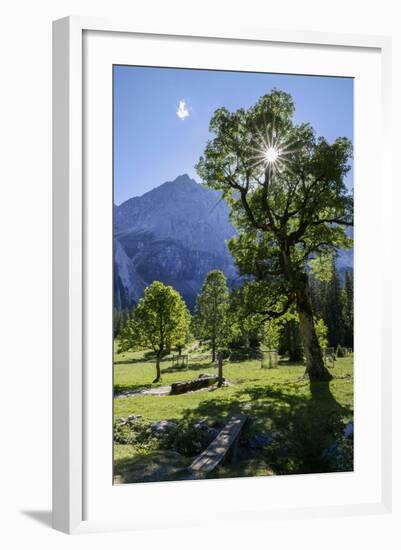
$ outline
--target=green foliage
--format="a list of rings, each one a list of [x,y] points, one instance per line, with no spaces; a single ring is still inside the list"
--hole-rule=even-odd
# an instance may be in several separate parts
[[[123,352],[132,349],[150,348],[160,357],[165,351],[170,349],[174,346],[184,345],[189,333],[190,321],[190,315],[184,301],[181,296],[173,287],[165,285],[159,281],[155,281],[145,289],[144,294],[133,313],[133,318],[126,325],[121,334],[119,342],[119,351]]]
[[[270,349],[278,349],[280,345],[282,334],[287,324],[293,322],[298,322],[298,315],[294,311],[290,310],[281,316],[277,318],[270,319],[264,322],[263,328],[263,332],[262,341],[264,345]]]
[[[331,145],[323,138],[318,138],[309,124],[295,125],[292,120],[295,107],[291,96],[276,89],[269,94],[261,97],[255,105],[247,110],[241,109],[231,113],[225,108],[218,109],[211,120],[209,129],[215,136],[208,143],[196,169],[206,185],[221,190],[231,208],[232,218],[239,230],[239,235],[231,241],[231,250],[242,273],[250,273],[264,280],[283,272],[278,263],[282,247],[282,236],[286,236],[293,266],[303,270],[311,257],[325,256],[339,247],[343,248],[351,246],[351,240],[346,236],[344,225],[352,225],[352,198],[347,192],[343,179],[349,168],[348,161],[351,154],[351,144],[346,138],[339,138]],[[273,142],[282,152],[281,171],[263,162],[263,153],[268,141]]]
[[[341,282],[339,273],[337,269],[335,260],[333,257],[332,266],[332,276],[330,282],[328,283],[326,297],[326,310],[324,316],[325,321],[329,329],[328,333],[330,344],[335,347],[344,342],[345,328],[343,313],[343,294],[341,286]]]
[[[343,293],[341,286],[341,282],[339,273],[337,269],[335,256],[331,263],[331,275],[328,281],[318,281],[313,289],[315,296],[314,300],[315,304],[315,314],[323,318],[328,328],[328,339],[330,346],[335,347],[344,343],[345,331]]]
[[[124,424],[118,421],[114,421],[114,428],[113,432],[114,436],[114,443],[123,444],[135,445],[136,449],[139,450],[153,449],[157,448],[158,441],[151,429],[150,423],[142,420],[138,420],[133,424],[128,423]]]
[[[323,282],[329,282],[332,278],[333,271],[332,270],[333,254],[321,254],[309,260],[309,265],[312,274],[316,280]]]
[[[345,334],[344,341],[346,347],[353,348],[354,332],[354,299],[353,280],[353,276],[352,272],[348,271],[345,274],[344,282],[343,295],[343,313]]]
[[[352,271],[347,271],[344,276],[344,286],[341,285],[341,279],[336,264],[336,260],[333,256],[330,267],[330,273],[327,278],[319,280],[312,276],[310,279],[310,287],[314,314],[316,318],[323,318],[328,328],[328,337],[329,345],[335,348],[339,345],[353,348],[353,310],[354,306],[353,301],[353,275]]]
[[[300,361],[303,356],[303,351],[299,333],[299,323],[295,314],[287,314],[283,320],[280,320],[279,345],[280,353],[288,353],[290,361]],[[328,332],[328,328],[322,318],[315,318],[315,328],[320,348],[323,350],[328,346],[328,340],[327,336]]]
[[[277,349],[279,345],[280,337],[280,333],[283,325],[276,320],[269,320],[264,324],[263,338],[262,342],[264,346],[265,346],[269,349]]]
[[[249,303],[248,292],[250,288],[246,285],[242,287],[234,289],[230,294],[229,315],[232,327],[233,337],[230,343],[230,348],[237,350],[236,355],[246,357],[247,354],[252,353],[252,349],[258,348],[263,334],[263,318],[252,309],[252,304]]]
[[[205,279],[200,293],[198,296],[195,308],[195,317],[193,327],[197,336],[203,340],[210,340],[214,361],[216,352],[224,349],[232,337],[233,331],[233,325],[230,320],[229,315],[229,293],[226,278],[223,272],[219,270],[213,270],[208,273]]]
[[[317,319],[315,322],[315,326],[316,332],[319,342],[321,349],[325,349],[328,345],[328,337],[327,339],[328,332],[328,328],[323,319]]]
[[[233,318],[238,326],[248,331],[263,331],[263,327],[266,321],[282,319],[284,321],[288,319],[293,315],[287,307],[288,302],[279,290],[272,285],[262,280],[252,280],[245,283],[241,288],[236,290],[233,294],[231,306],[233,314]]]

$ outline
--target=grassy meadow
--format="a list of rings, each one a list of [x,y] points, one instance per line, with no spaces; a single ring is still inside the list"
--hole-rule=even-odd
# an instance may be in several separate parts
[[[155,374],[155,363],[149,352],[127,352],[115,355],[114,370],[114,407],[115,427],[121,418],[137,415],[140,420],[135,435],[127,428],[115,429],[114,472],[116,483],[185,479],[185,469],[209,442],[194,425],[201,423],[217,432],[224,424],[224,419],[231,413],[242,411],[249,417],[241,436],[236,461],[224,461],[209,477],[225,477],[313,473],[352,469],[352,456],[345,459],[345,464],[334,463],[327,450],[341,438],[344,428],[353,417],[353,357],[337,358],[332,372],[334,379],[329,382],[314,382],[304,377],[305,368],[304,364],[292,364],[280,359],[278,369],[262,369],[260,359],[224,363],[224,376],[228,384],[220,388],[210,388],[180,395],[133,395],[128,393],[150,387],[165,386],[178,381],[195,379],[202,373],[216,374],[216,368],[207,350],[199,348],[190,353],[188,368],[173,368],[171,359],[167,357],[161,363],[162,379],[156,384],[152,384]],[[175,427],[168,437],[156,437],[150,428],[151,424],[161,420],[170,421]]]

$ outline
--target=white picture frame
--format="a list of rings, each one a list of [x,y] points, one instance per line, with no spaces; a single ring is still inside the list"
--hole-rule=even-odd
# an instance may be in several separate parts
[[[183,41],[203,41],[212,47],[218,40],[233,43],[286,45],[312,50],[316,47],[337,48],[344,52],[374,51],[380,59],[380,103],[380,132],[375,138],[381,153],[379,174],[381,193],[391,196],[391,180],[389,134],[391,115],[390,70],[391,43],[390,38],[256,29],[225,29],[149,28],[136,24],[100,20],[86,17],[69,17],[54,22],[53,39],[53,321],[53,524],[56,529],[69,533],[105,530],[146,528],[153,524],[145,506],[140,518],[98,516],[88,519],[86,510],[88,499],[87,490],[88,464],[85,458],[90,427],[87,398],[87,340],[85,298],[88,289],[85,271],[88,261],[87,219],[84,202],[88,199],[84,184],[86,175],[85,156],[88,152],[84,136],[85,105],[83,60],[86,55],[84,33],[108,33],[109,41],[116,37],[145,37],[149,40],[172,36]],[[390,329],[386,320],[390,318],[390,286],[385,274],[390,272],[389,250],[384,249],[382,257],[386,267],[378,277],[382,294],[379,299],[383,321],[381,325],[379,383],[376,387],[380,409],[380,441],[376,441],[380,456],[380,497],[372,500],[326,503],[319,506],[310,504],[269,508],[269,517],[310,517],[314,515],[341,515],[389,512],[391,507],[391,382]],[[147,493],[169,499],[165,488],[169,483],[124,487],[123,491],[139,491],[146,504]],[[177,516],[175,525],[188,525],[201,522],[195,512]],[[251,513],[242,514],[243,519],[266,520],[265,509],[257,503]],[[390,221],[382,207],[380,211],[380,235],[389,230]],[[251,491],[257,491],[259,478],[235,483],[248,483]],[[190,482],[180,492],[188,499],[193,487]],[[209,495],[220,482],[207,481]],[[229,509],[224,519],[228,521],[238,520]],[[172,518],[167,515],[163,525],[173,524]],[[230,486],[226,480],[225,490],[230,495]],[[118,498],[124,498],[121,490]],[[199,500],[205,497],[198,493]]]

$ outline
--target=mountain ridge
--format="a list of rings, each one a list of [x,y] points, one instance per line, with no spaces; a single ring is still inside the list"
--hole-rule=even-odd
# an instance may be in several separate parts
[[[159,280],[174,287],[181,293],[189,308],[192,310],[206,274],[213,269],[221,269],[226,275],[230,286],[234,286],[238,278],[238,273],[227,247],[227,241],[237,233],[229,218],[229,208],[218,191],[204,187],[184,173],[171,181],[166,182],[138,197],[133,197],[114,207],[114,305],[119,309],[132,307],[139,301],[145,288],[155,280]],[[340,250],[338,264],[341,275],[346,270],[352,268],[353,260],[352,251]]]
[[[236,280],[237,273],[225,242],[236,233],[229,219],[229,211],[219,192],[205,188],[185,174],[172,181],[166,182],[139,197],[134,197],[114,208],[115,276],[115,291],[114,296],[116,308],[130,307],[139,300],[145,287],[156,279],[172,285],[182,294],[191,310],[204,278],[210,269],[222,269],[230,281]]]

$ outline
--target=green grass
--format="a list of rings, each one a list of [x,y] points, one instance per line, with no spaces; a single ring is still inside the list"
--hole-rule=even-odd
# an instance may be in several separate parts
[[[322,458],[323,451],[338,437],[347,421],[353,417],[353,357],[338,359],[332,373],[335,377],[330,383],[322,382],[311,383],[303,377],[305,369],[304,365],[290,365],[284,362],[276,369],[262,369],[258,360],[224,364],[224,375],[231,385],[217,389],[201,391],[175,396],[131,396],[114,400],[114,417],[126,417],[131,414],[142,415],[144,421],[173,420],[188,422],[204,419],[211,423],[222,420],[230,413],[242,410],[250,417],[243,436],[248,438],[260,433],[277,433],[275,442],[253,456],[234,465],[221,467],[213,474],[219,476],[287,474],[329,471],[329,467]],[[115,356],[114,380],[117,393],[151,386],[155,375],[155,363],[141,352],[131,352]],[[217,373],[207,356],[199,357],[195,353],[190,356],[189,368],[182,370],[172,370],[170,360],[162,361],[162,379],[158,385],[168,385],[175,381],[195,379],[202,373]],[[130,468],[138,471],[140,467],[134,467],[137,462],[143,465],[153,460],[150,456],[145,457],[143,451],[127,445],[115,445],[115,473],[129,472]],[[134,476],[125,476],[125,480],[136,480]]]

